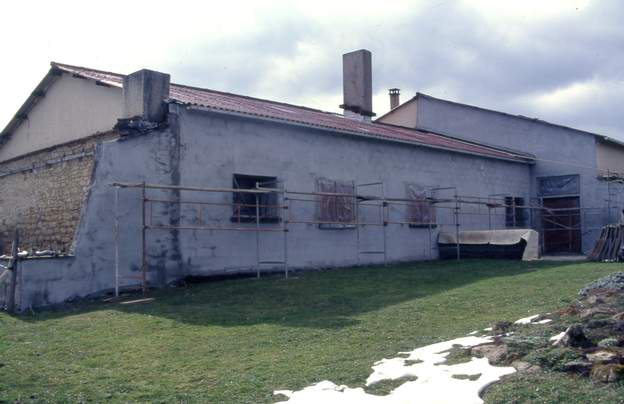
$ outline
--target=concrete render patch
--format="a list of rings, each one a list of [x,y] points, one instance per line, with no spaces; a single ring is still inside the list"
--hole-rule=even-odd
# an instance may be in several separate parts
[[[298,404],[305,403],[357,403],[370,404],[419,402],[434,403],[463,403],[470,404],[483,402],[479,395],[487,386],[516,371],[513,367],[498,367],[490,365],[486,358],[473,358],[469,362],[445,366],[446,358],[453,347],[470,347],[494,341],[492,336],[484,337],[467,336],[422,347],[409,352],[398,353],[407,356],[380,360],[374,364],[372,373],[365,382],[367,387],[384,380],[395,380],[407,377],[416,377],[416,380],[407,381],[384,396],[369,394],[362,388],[350,388],[344,385],[339,386],[330,381],[323,381],[298,391],[282,390],[275,391],[273,395],[282,395],[288,398],[285,402]],[[470,378],[456,378],[464,375],[474,376]]]

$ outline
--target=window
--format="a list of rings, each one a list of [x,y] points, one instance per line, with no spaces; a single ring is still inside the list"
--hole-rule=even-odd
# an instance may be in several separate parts
[[[540,196],[576,195],[580,193],[580,178],[578,174],[576,175],[569,175],[545,177],[538,178],[539,184],[538,191]]]
[[[278,194],[273,192],[271,193],[255,193],[233,192],[233,213],[231,219],[232,222],[246,223],[252,222],[256,222],[256,208],[258,207],[260,223],[276,223],[280,221],[278,202]],[[257,176],[234,174],[233,179],[233,188],[238,189],[255,189],[257,184],[266,188],[277,188],[277,177]]]
[[[352,228],[355,224],[355,208],[354,187],[353,183],[336,181],[327,179],[317,179],[317,188],[319,193],[347,194],[345,195],[320,195],[318,214],[318,218],[320,223],[319,227],[331,229]]]
[[[431,200],[427,199],[426,190],[424,187],[412,184],[407,184],[406,187],[407,198],[413,201],[407,205],[407,221],[410,227],[427,227],[430,225],[435,226],[436,220],[436,212],[435,207]]]
[[[510,197],[505,197],[505,223],[506,227],[526,227],[526,211],[524,207],[524,198],[520,197],[512,197],[508,196]]]

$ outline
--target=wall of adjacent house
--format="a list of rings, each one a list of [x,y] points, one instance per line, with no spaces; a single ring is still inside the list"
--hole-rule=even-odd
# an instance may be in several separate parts
[[[109,185],[115,181],[179,184],[187,186],[232,188],[233,174],[275,176],[289,190],[316,191],[319,178],[359,183],[383,180],[386,196],[406,196],[408,183],[423,186],[456,186],[460,192],[499,193],[528,197],[530,168],[523,164],[360,138],[325,131],[220,114],[188,110],[173,105],[169,130],[126,138],[98,145],[93,180],[77,233],[75,258],[61,260],[47,259],[23,261],[22,307],[45,305],[112,289],[115,283],[115,244],[118,248],[121,287],[135,285],[139,281],[127,278],[141,273],[141,191],[133,188],[119,189],[115,206],[115,189]],[[251,231],[184,230],[148,229],[146,240],[149,283],[160,286],[189,275],[206,276],[228,273],[254,272],[256,263],[256,233]],[[318,224],[291,224],[288,233],[288,260],[291,268],[317,268],[382,263],[381,255],[361,255],[358,260],[355,228],[320,229]],[[182,205],[155,202],[147,208],[146,220],[154,224],[194,227],[213,226],[254,228],[252,223],[233,223],[232,193],[146,191],[149,198],[191,201],[226,205]],[[388,261],[436,259],[436,231],[454,231],[452,211],[437,209],[438,228],[411,228],[406,225],[390,225],[386,228]],[[283,232],[260,233],[260,260],[283,260]],[[383,247],[382,226],[363,226],[360,230],[360,250],[378,250]],[[289,213],[292,220],[316,220],[318,214],[317,199],[312,196],[312,202],[291,201]],[[463,219],[462,229],[488,229],[487,216],[474,215]],[[360,211],[361,220],[378,221],[378,207]],[[381,188],[372,186],[361,191],[371,195],[381,195]],[[404,220],[404,210],[399,208],[390,215]],[[497,217],[495,226],[504,227],[504,217]],[[265,265],[263,269],[280,269],[281,265]],[[115,217],[119,226],[118,240],[115,235]],[[267,228],[281,224],[267,223],[260,226]]]
[[[608,142],[598,141],[596,145],[598,171],[603,175],[610,173],[614,175],[624,176],[624,146],[617,145]]]
[[[29,113],[27,117],[13,133],[7,143],[0,148],[0,162],[9,160],[30,153],[86,137],[99,132],[106,132],[111,130],[122,115],[123,103],[121,88],[98,85],[95,81],[74,77],[67,73],[62,73]]]
[[[400,126],[403,126],[411,128],[415,128],[417,124],[417,108],[418,104],[415,98],[401,105],[400,108],[396,108],[390,111],[382,117],[380,117],[379,122]]]
[[[420,96],[418,100],[418,127],[484,143],[513,149],[534,154],[538,159],[532,174],[532,197],[538,197],[537,185],[539,177],[579,174],[580,178],[580,199],[581,207],[593,209],[583,213],[582,224],[582,248],[585,253],[592,248],[600,232],[600,227],[614,218],[606,214],[608,190],[605,182],[598,180],[597,141],[594,135],[569,128],[552,125],[535,120],[525,119],[514,116]]]
[[[94,145],[98,142],[116,137],[114,132],[91,137],[27,155],[9,162],[0,163],[0,253],[9,251],[14,229],[19,229],[21,249],[43,250],[50,249],[65,253],[70,252],[86,193],[89,188],[94,161],[93,153]]]

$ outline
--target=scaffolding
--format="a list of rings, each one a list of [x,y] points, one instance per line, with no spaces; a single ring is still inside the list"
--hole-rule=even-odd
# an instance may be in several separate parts
[[[544,223],[554,226],[557,231],[581,231],[583,216],[595,211],[604,215],[605,208],[546,209],[539,201],[519,204],[507,194],[480,196],[461,195],[456,187],[425,186],[425,196],[421,199],[388,196],[383,180],[364,183],[352,183],[352,192],[318,192],[289,190],[284,187],[268,187],[258,181],[253,188],[209,188],[140,183],[113,182],[115,210],[114,227],[115,255],[115,294],[119,294],[121,279],[132,279],[140,281],[142,290],[147,292],[149,279],[147,235],[148,231],[179,230],[229,232],[253,232],[255,236],[255,273],[259,279],[264,266],[270,266],[271,270],[281,267],[285,277],[289,277],[289,233],[299,226],[312,225],[354,229],[356,263],[359,265],[372,262],[361,258],[368,255],[380,256],[384,265],[388,265],[388,226],[416,227],[428,231],[428,257],[433,260],[437,246],[434,237],[436,232],[451,231],[456,235],[456,260],[461,259],[460,228],[471,230],[493,230],[497,228],[531,228],[543,230]],[[119,192],[123,189],[137,189],[140,194],[141,260],[140,275],[121,276],[120,272],[119,251]],[[353,214],[346,220],[322,220],[317,213],[322,197],[339,198],[350,201]],[[280,259],[265,259],[261,253],[262,236],[268,233],[281,234],[282,238]],[[413,220],[406,211],[416,203],[428,203],[435,208],[435,218],[426,222]],[[217,200],[186,199],[181,196],[183,192],[189,193],[231,195],[243,194],[253,197],[254,203],[241,203],[228,197]],[[220,208],[232,211],[228,225],[211,223],[204,213],[204,208]],[[173,217],[169,216],[166,224],[155,220],[154,205],[176,206]],[[364,248],[363,237],[371,228],[378,235],[379,246],[372,248]],[[194,224],[184,224],[180,222],[182,207],[195,209],[196,214]],[[304,209],[311,218],[295,215],[293,207],[299,204],[314,205],[316,209]],[[251,220],[240,212],[255,210]],[[274,203],[266,203],[268,194],[273,196]],[[173,197],[161,194],[174,193]],[[567,217],[569,224],[561,218]]]

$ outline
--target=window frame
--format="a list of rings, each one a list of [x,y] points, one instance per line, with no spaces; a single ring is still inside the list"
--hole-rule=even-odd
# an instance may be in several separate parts
[[[411,183],[407,183],[405,187],[407,199],[412,200],[412,202],[408,202],[406,209],[406,220],[410,228],[437,228],[437,214],[435,206],[432,201],[427,199],[426,188],[420,185]],[[420,214],[423,218],[428,216],[429,220],[428,222],[424,221],[418,224],[417,216]]]
[[[504,196],[505,216],[505,228],[527,228],[527,217],[526,210],[523,206],[525,205],[525,197],[509,196]]]
[[[325,178],[317,178],[316,184],[317,184],[318,199],[317,220],[319,229],[328,230],[332,230],[355,229],[357,225],[356,191],[354,181],[344,181]],[[323,193],[332,193],[349,194],[352,196],[339,196],[323,195]],[[324,211],[329,208],[330,212]],[[319,223],[324,221],[329,223]]]
[[[282,219],[279,210],[279,199],[278,194],[273,192],[264,194],[247,193],[237,192],[232,192],[232,210],[230,220],[233,223],[255,223],[259,221],[261,223],[280,223]],[[278,178],[273,176],[242,174],[234,173],[232,176],[232,189],[254,189],[256,183],[273,183],[277,184]],[[260,217],[257,221],[256,212],[256,196],[258,199]],[[241,207],[246,210],[241,214]],[[241,186],[241,183],[246,184],[246,186]]]

